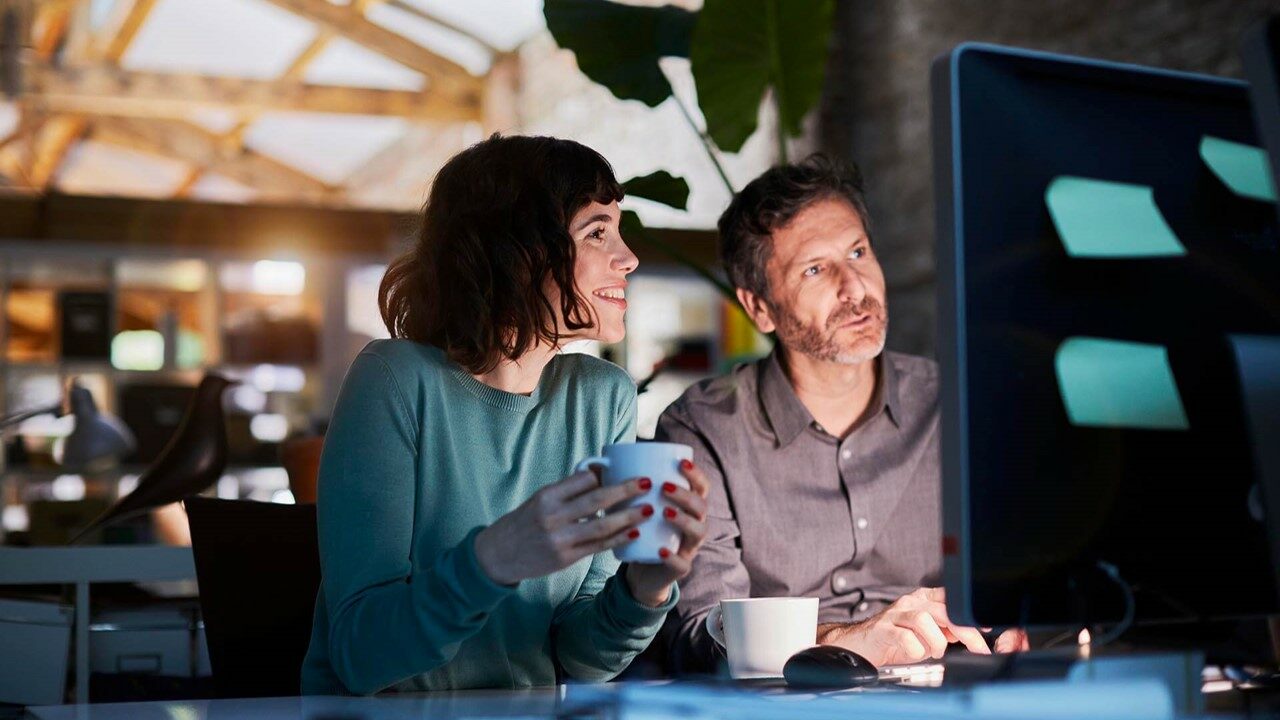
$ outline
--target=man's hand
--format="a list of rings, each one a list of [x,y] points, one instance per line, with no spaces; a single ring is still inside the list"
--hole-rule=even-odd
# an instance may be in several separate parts
[[[929,658],[941,658],[950,643],[960,642],[973,653],[986,654],[991,652],[977,628],[955,625],[946,614],[944,589],[940,588],[922,588],[900,598],[882,612],[860,623],[819,626],[819,643],[837,645],[856,652],[878,667],[919,661]],[[1016,630],[1004,633],[997,641],[997,648],[1021,649],[1026,643],[1026,634]],[[1019,638],[1009,633],[1022,633]]]
[[[1013,628],[1005,631],[1000,634],[995,641],[993,650],[998,653],[1008,653],[1028,651],[1030,649],[1028,637],[1024,629]]]

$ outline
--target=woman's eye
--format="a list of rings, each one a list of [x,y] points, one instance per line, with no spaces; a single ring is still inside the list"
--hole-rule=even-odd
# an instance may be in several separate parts
[[[812,277],[817,275],[820,271],[819,266],[810,266],[803,271],[803,277]]]
[[[589,238],[600,241],[604,240],[606,229],[602,227],[595,230],[588,235]]]

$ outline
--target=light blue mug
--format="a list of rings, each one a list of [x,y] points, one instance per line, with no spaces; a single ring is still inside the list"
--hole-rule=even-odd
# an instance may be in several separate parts
[[[663,508],[673,504],[666,500],[661,488],[667,481],[688,490],[689,483],[680,472],[680,461],[692,459],[692,448],[684,444],[655,442],[607,444],[600,456],[590,457],[578,463],[575,472],[581,472],[593,465],[602,466],[602,486],[616,485],[638,477],[649,477],[653,484],[649,491],[628,503],[627,507],[635,507],[648,503],[656,512],[638,526],[640,533],[638,538],[613,550],[618,561],[638,563],[661,563],[660,549],[665,548],[674,554],[680,548],[680,531],[663,517]]]

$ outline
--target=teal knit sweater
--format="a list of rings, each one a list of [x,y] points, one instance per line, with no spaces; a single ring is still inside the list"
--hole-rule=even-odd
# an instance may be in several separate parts
[[[679,596],[675,590],[662,608],[647,608],[632,597],[611,552],[588,557],[560,571],[506,587],[495,584],[479,567],[474,551],[474,534],[545,487],[569,474],[576,463],[610,443],[634,440],[636,388],[624,371],[604,361],[581,355],[559,355],[546,367],[532,396],[512,394],[481,384],[434,347],[403,340],[371,342],[356,358],[343,384],[325,441],[319,476],[318,521],[322,583],[316,605],[311,643],[302,668],[303,694],[369,694],[388,689],[408,691],[486,687],[507,688],[555,684],[560,677],[602,681],[612,678],[648,645]]]

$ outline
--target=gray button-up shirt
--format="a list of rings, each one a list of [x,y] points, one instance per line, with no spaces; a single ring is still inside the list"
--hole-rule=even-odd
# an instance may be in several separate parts
[[[842,441],[823,430],[796,396],[775,352],[768,357],[692,387],[662,414],[655,439],[692,445],[695,460],[711,480],[707,538],[688,577],[681,580],[681,597],[663,632],[673,670],[681,672],[713,671],[718,653],[702,622],[721,598],[803,596],[820,598],[820,623],[864,620],[907,592],[940,583],[941,558],[938,379],[934,361],[886,351],[880,358],[877,386],[869,415]]]

